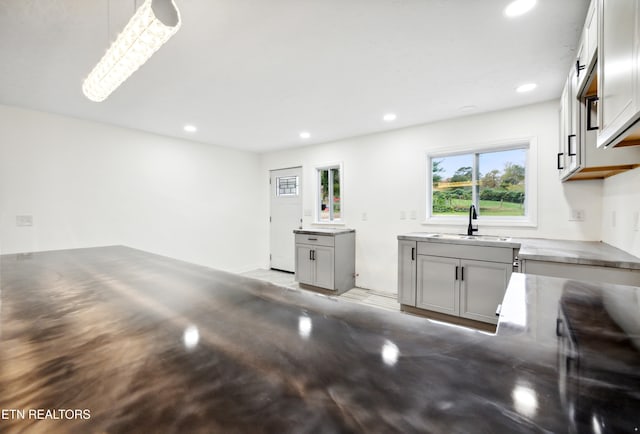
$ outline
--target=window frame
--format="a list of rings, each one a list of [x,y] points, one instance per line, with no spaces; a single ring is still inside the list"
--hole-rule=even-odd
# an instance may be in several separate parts
[[[476,173],[479,154],[519,149],[527,149],[525,168],[525,216],[483,216],[479,214],[478,219],[479,223],[486,226],[521,227],[537,227],[537,175],[538,171],[537,140],[536,136],[488,143],[456,148],[442,148],[427,152],[425,160],[425,171],[426,175],[425,186],[425,220],[422,224],[435,225],[459,225],[467,222],[468,216],[444,216],[432,215],[433,200],[432,159],[460,155],[471,155],[473,160],[474,177]],[[476,204],[476,190],[475,187],[472,191],[472,201]]]
[[[315,211],[314,224],[321,225],[343,225],[345,220],[344,215],[344,175],[342,162],[331,162],[314,166],[315,174]],[[340,204],[340,219],[333,219],[333,206],[331,206],[329,211],[330,219],[328,220],[321,220],[322,205],[321,188],[321,171],[326,170],[334,170],[337,169],[340,188],[340,193],[338,196]],[[329,194],[333,199],[333,183],[329,183]]]

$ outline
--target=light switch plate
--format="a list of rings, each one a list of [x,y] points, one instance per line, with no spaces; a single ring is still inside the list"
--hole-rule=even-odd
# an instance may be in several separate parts
[[[404,211],[400,211],[400,220],[405,220],[406,218],[406,212]]]
[[[569,221],[584,221],[585,217],[585,211],[581,209],[572,209],[571,211],[571,215]]]
[[[310,217],[311,215],[312,217],[312,210],[310,209],[304,209],[304,216]]]
[[[33,216],[29,215],[17,215],[16,218],[16,226],[20,227],[33,226]]]

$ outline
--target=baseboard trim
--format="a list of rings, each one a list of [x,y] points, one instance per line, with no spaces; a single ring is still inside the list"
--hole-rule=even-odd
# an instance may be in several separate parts
[[[406,313],[424,317],[435,320],[449,323],[482,331],[493,333],[496,333],[497,325],[482,322],[465,318],[450,315],[432,311],[402,304],[400,306],[400,310]]]

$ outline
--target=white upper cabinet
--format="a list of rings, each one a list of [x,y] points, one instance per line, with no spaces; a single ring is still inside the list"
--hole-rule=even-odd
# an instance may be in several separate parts
[[[619,146],[612,151],[624,135],[624,145],[633,144],[634,134],[629,127],[640,118],[640,70],[638,66],[640,43],[640,0],[593,0],[588,10],[575,61],[570,70],[560,99],[560,133],[557,158],[558,173],[562,181],[606,178],[633,168],[640,163],[640,146]]]
[[[606,146],[611,147],[619,145],[640,144],[638,132],[638,119],[640,119],[640,77],[639,52],[640,48],[639,21],[639,0],[599,0],[599,37],[598,60],[599,129],[597,143],[599,147]]]
[[[577,75],[577,68],[571,68],[570,72],[561,96],[560,115],[560,127],[559,150],[557,157],[557,167],[560,177],[564,179],[578,168],[580,163],[578,149],[579,107],[576,97]]]
[[[596,57],[598,41],[598,15],[597,0],[592,0],[588,10],[584,28],[580,41],[579,40],[578,54],[575,66],[576,70],[576,95],[581,95],[584,91],[584,87],[586,83],[586,78],[591,74],[595,67],[597,62],[597,57]]]

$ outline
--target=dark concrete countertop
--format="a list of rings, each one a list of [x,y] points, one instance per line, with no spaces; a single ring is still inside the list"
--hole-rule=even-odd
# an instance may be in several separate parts
[[[605,401],[586,392],[571,410],[559,390],[558,345],[555,334],[557,305],[567,285],[579,289],[581,285],[558,279],[518,275],[507,291],[497,336],[396,312],[366,307],[301,290],[295,290],[123,247],[108,247],[0,256],[0,409],[87,409],[91,418],[23,419],[14,416],[0,419],[0,432],[9,433],[30,431],[51,433],[122,432],[242,432],[491,433],[592,431],[594,415],[618,428],[640,426],[635,400]],[[633,384],[637,376],[611,360],[610,370],[626,375],[627,384]],[[619,383],[610,379],[603,384],[618,392]],[[620,340],[628,337],[618,331]]]
[[[468,245],[519,248],[518,258],[522,259],[596,266],[640,270],[640,258],[605,243],[594,241],[581,241],[546,239],[506,237],[494,237],[498,240],[482,239],[482,234],[476,238],[468,239],[464,238],[434,237],[435,233],[420,233],[399,234],[398,240],[412,240],[416,241]]]
[[[355,229],[343,228],[308,228],[306,229],[295,229],[294,233],[298,234],[313,235],[320,235],[333,236],[338,235],[355,232]]]

